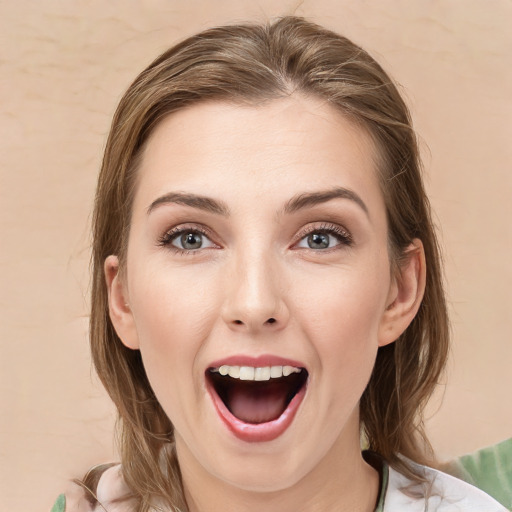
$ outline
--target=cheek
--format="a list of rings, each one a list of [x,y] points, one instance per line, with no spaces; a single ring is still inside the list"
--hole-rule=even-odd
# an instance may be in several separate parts
[[[134,276],[133,284],[130,288],[130,293],[135,299],[131,301],[133,308],[141,343],[154,346],[162,349],[166,347],[179,349],[184,339],[189,339],[185,346],[192,346],[197,340],[207,336],[212,315],[217,308],[216,295],[212,290],[212,279],[202,273],[199,280],[199,272],[185,271],[173,271],[163,269],[152,272],[147,271]]]
[[[319,273],[314,276],[306,275],[299,279],[294,275],[294,288],[293,295],[301,300],[298,304],[301,312],[298,316],[304,319],[308,329],[314,331],[313,339],[322,339],[324,332],[326,340],[337,336],[342,340],[366,338],[376,335],[385,306],[389,285],[389,277],[386,272],[368,271],[364,267],[360,269],[337,269],[323,274]],[[378,266],[373,261],[373,267]]]
[[[168,415],[173,419],[173,410],[178,402],[184,403],[193,390],[192,383],[199,383],[200,379],[191,379],[192,374],[201,371],[196,362],[215,322],[217,306],[214,294],[207,293],[208,283],[203,280],[199,283],[194,281],[194,276],[178,272],[170,273],[163,272],[155,273],[145,272],[134,276],[130,295],[133,299],[130,304],[134,315],[141,353],[147,375],[154,390]]]
[[[387,267],[383,266],[384,272],[358,270],[331,272],[322,280],[319,275],[314,281],[315,286],[311,287],[311,278],[306,278],[301,282],[296,280],[297,286],[301,288],[296,290],[295,295],[303,298],[298,315],[301,327],[307,338],[311,340],[320,366],[332,378],[348,387],[365,385],[373,366],[378,347],[379,324],[385,307],[388,287],[386,277]]]

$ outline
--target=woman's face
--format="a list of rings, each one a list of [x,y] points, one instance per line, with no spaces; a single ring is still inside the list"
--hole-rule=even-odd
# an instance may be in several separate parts
[[[326,104],[297,95],[253,108],[218,102],[199,104],[170,115],[155,129],[144,152],[134,201],[125,272],[116,276],[116,258],[109,258],[106,265],[114,323],[125,345],[141,351],[146,372],[160,403],[174,425],[179,458],[183,475],[195,472],[247,490],[276,490],[294,485],[306,475],[359,452],[358,403],[371,374],[378,347],[396,339],[387,313],[397,294],[388,258],[386,212],[376,173],[376,154],[368,135]]]

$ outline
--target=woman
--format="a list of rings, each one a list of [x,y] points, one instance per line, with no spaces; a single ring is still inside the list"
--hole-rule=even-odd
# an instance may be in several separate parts
[[[278,511],[505,510],[483,492],[427,467],[435,463],[423,430],[422,411],[444,367],[448,344],[448,325],[437,243],[422,182],[417,145],[407,108],[389,77],[367,53],[344,38],[298,18],[286,17],[266,26],[244,25],[208,30],[173,47],[142,72],[123,97],[114,118],[99,179],[94,218],[91,342],[95,367],[119,411],[121,464],[94,468],[82,482],[90,506],[99,510]],[[86,502],[68,498],[67,510],[76,510]],[[361,434],[368,449],[361,453]]]

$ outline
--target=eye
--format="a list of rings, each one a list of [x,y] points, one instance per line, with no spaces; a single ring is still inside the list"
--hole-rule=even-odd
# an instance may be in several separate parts
[[[194,252],[200,249],[211,248],[216,246],[202,230],[189,228],[176,228],[169,231],[163,235],[159,242],[159,245],[166,246],[170,246],[180,252]]]
[[[301,238],[295,247],[306,248],[314,250],[324,250],[333,248],[337,246],[348,246],[352,245],[352,237],[348,232],[339,226],[333,225],[324,226],[317,228],[309,229],[309,232],[301,233]]]

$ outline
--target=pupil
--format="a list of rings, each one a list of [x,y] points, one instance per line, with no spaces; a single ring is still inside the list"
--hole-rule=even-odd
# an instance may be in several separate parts
[[[182,246],[186,249],[196,249],[200,248],[202,244],[201,235],[197,233],[186,233],[181,236],[181,240]]]
[[[329,235],[328,235],[324,233],[315,233],[308,236],[308,246],[315,249],[322,248],[328,248],[329,246]]]

